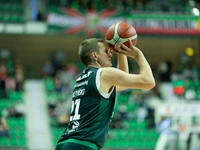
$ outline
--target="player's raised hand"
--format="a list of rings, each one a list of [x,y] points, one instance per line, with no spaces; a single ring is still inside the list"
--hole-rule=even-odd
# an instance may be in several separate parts
[[[114,48],[118,50],[116,51],[117,50],[112,50],[111,48],[111,51],[117,54],[122,54],[127,56],[130,57],[137,59],[138,54],[142,52],[137,48],[138,47],[133,46],[133,44],[130,39],[128,39],[130,46],[128,47],[122,43],[119,43],[120,47],[118,46],[117,46]]]

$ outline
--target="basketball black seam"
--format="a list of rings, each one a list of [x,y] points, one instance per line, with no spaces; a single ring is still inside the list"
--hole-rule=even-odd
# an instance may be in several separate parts
[[[121,36],[120,35],[118,39],[115,43],[114,45],[115,47],[116,43],[118,43],[118,42],[122,35],[126,32],[131,25],[129,25],[126,29],[121,35]],[[117,30],[117,34],[118,34],[118,30],[121,23],[120,23]]]
[[[119,37],[117,41],[115,42],[114,47],[119,40],[121,38]],[[120,23],[117,29],[117,33],[118,35],[118,30],[121,23]]]
[[[128,29],[131,25],[129,25],[126,29],[126,30],[121,34],[120,39],[121,37]]]

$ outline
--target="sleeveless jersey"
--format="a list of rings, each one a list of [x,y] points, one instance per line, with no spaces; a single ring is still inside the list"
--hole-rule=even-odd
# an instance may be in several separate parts
[[[74,87],[72,99],[72,104],[70,121],[68,125],[58,142],[58,143],[67,139],[71,138],[90,142],[95,143],[98,147],[102,148],[105,143],[108,131],[109,126],[113,115],[113,111],[115,102],[116,91],[116,87],[113,87],[111,92],[107,94],[103,92],[100,88],[100,74],[102,69],[94,68],[86,68],[78,78]]]

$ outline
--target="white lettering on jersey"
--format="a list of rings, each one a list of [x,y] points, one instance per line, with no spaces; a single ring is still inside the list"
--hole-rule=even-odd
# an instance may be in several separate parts
[[[73,92],[73,97],[84,95],[85,89],[80,89],[78,90]]]
[[[75,86],[75,88],[78,87],[85,85],[88,85],[88,81],[85,81],[78,84],[75,84],[74,88]]]
[[[89,71],[88,73],[84,75],[79,77],[76,81],[79,81],[88,77],[89,77],[92,72],[93,71]]]

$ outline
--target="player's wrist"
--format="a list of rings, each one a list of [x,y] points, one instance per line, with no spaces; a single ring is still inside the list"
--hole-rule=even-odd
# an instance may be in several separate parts
[[[138,49],[137,54],[135,58],[136,60],[140,58],[139,57],[143,56],[143,53],[139,50]]]

